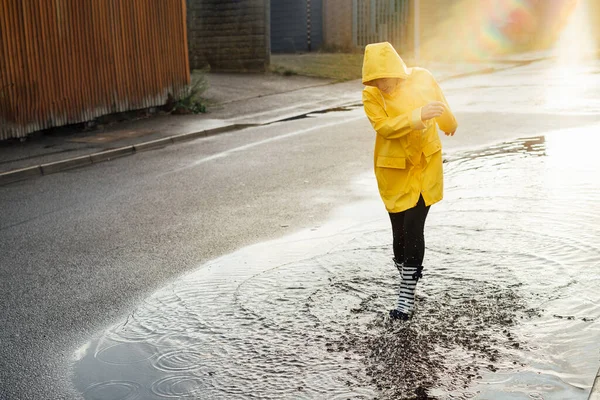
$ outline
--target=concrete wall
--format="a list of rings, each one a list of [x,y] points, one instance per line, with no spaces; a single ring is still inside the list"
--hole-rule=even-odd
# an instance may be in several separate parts
[[[187,8],[188,36],[190,65],[193,70],[210,66],[211,71],[264,71],[268,68],[270,57],[270,0],[186,0]]]
[[[352,1],[346,0],[323,0],[323,23],[324,27],[323,38],[324,45],[328,48],[345,50],[349,50],[353,48],[353,8]]]

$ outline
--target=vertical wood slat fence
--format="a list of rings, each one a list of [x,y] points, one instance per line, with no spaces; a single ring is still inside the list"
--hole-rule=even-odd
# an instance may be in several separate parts
[[[370,43],[388,41],[398,49],[406,49],[409,44],[409,22],[410,6],[411,0],[353,0],[353,37],[355,47],[363,47]]]
[[[188,57],[185,0],[0,0],[0,140],[25,136],[29,133],[47,128],[88,121],[107,114],[164,105],[169,95],[177,99],[190,80]]]

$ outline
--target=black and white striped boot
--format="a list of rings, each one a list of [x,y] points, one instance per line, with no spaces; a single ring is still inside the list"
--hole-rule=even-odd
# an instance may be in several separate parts
[[[415,297],[415,292],[418,281],[422,276],[423,266],[407,266],[396,262],[396,266],[400,272],[401,278],[401,282],[399,290],[398,304],[396,308],[390,311],[390,319],[408,320],[412,315],[414,309]]]

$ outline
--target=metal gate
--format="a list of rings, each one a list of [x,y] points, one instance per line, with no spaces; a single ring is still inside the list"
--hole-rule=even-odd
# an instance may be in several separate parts
[[[407,50],[410,44],[409,35],[409,28],[410,0],[353,0],[353,38],[355,47],[363,47],[370,43],[388,41],[398,49],[403,49]]]
[[[302,52],[318,50],[322,44],[323,38],[323,0],[272,0],[270,4],[271,10],[271,51],[274,53],[287,53]]]

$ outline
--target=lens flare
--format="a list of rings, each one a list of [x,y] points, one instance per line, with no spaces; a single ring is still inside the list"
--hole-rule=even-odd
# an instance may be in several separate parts
[[[452,4],[450,9],[445,11],[435,35],[430,36],[424,42],[425,53],[437,59],[443,58],[476,61],[483,61],[511,53],[551,48],[564,29],[573,11],[582,0],[555,0],[551,1],[533,0],[463,0]]]
[[[589,12],[588,1],[581,0],[574,3],[570,13],[564,20],[566,26],[561,30],[554,48],[554,54],[562,65],[573,64],[578,64],[584,59],[592,54],[596,49],[592,24],[588,18]]]
[[[575,3],[568,18],[564,21],[566,26],[561,31],[553,48],[554,64],[548,70],[543,78],[547,84],[545,107],[558,111],[575,105],[581,114],[597,112],[597,102],[592,100],[597,96],[590,93],[589,70],[590,66],[586,59],[595,55],[596,47],[592,23],[589,18],[589,2],[581,0]]]

